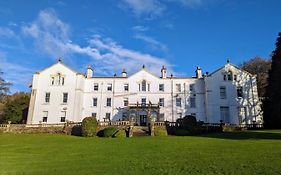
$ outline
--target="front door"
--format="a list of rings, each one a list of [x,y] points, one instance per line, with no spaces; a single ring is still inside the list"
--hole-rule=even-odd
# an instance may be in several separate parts
[[[147,124],[147,115],[140,115],[140,126],[146,126]]]

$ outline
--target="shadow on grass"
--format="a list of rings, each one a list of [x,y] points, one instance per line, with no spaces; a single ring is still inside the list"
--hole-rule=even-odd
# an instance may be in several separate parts
[[[235,132],[215,133],[201,135],[198,137],[204,137],[215,138],[224,139],[241,140],[253,139],[254,140],[264,139],[273,140],[281,140],[281,129],[280,132],[262,131],[253,131]]]

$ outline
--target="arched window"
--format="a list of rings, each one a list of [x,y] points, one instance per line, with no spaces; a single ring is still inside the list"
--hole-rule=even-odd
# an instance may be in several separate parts
[[[227,74],[227,77],[229,81],[232,81],[233,79],[233,74],[230,70]]]
[[[51,77],[51,84],[54,85],[64,85],[65,83],[65,77],[62,76],[61,73],[57,73],[57,74]]]
[[[146,91],[146,81],[144,79],[142,82],[142,91]]]

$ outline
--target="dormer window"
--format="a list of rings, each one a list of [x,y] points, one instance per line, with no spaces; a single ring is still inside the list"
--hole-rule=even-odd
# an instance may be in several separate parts
[[[57,73],[57,74],[51,77],[51,85],[58,85],[56,86],[60,85],[64,85],[65,83],[65,77],[64,77],[59,73]]]

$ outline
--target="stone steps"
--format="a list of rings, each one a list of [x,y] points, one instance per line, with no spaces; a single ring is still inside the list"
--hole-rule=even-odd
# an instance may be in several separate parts
[[[133,129],[133,136],[149,136],[150,135],[149,132],[149,128],[146,126],[134,126]]]

